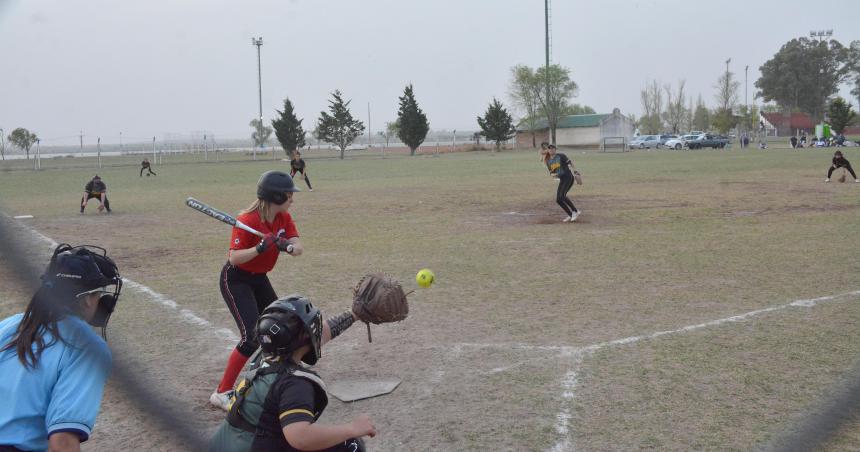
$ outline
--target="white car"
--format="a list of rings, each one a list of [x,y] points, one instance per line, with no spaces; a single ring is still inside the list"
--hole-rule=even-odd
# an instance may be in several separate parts
[[[642,135],[635,137],[629,144],[629,146],[632,150],[633,148],[644,149],[658,148],[661,146],[660,141],[660,135]]]
[[[699,135],[687,135],[673,139],[669,140],[663,145],[670,149],[680,150],[686,147],[687,141],[695,139]]]

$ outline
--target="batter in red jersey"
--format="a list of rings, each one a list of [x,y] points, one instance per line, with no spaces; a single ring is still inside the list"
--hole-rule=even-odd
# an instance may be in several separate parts
[[[258,183],[257,198],[250,206],[239,214],[237,220],[266,235],[262,238],[238,228],[233,227],[227,262],[221,272],[219,285],[223,297],[238,326],[241,338],[239,343],[230,355],[224,374],[218,388],[210,397],[210,403],[227,411],[233,386],[242,368],[258,346],[254,330],[260,312],[278,298],[266,274],[273,269],[281,252],[296,256],[301,256],[303,249],[296,226],[288,212],[294,193],[300,191],[288,174],[278,171],[268,171],[262,175]]]

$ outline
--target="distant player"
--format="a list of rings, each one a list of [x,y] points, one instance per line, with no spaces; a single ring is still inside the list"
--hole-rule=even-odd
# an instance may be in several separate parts
[[[120,295],[122,281],[116,266],[103,250],[92,247],[73,247],[63,244],[57,247],[41,279],[41,285],[31,299],[25,311],[0,321],[0,438],[0,451],[79,451],[81,443],[89,438],[97,417],[105,383],[110,372],[112,357],[106,342],[90,326],[105,328]]]
[[[309,191],[313,191],[307,173],[305,160],[301,159],[301,154],[297,149],[292,156],[291,163],[291,171],[290,176],[294,178],[297,172],[301,173],[309,189]]]
[[[567,194],[574,184],[574,175],[579,173],[574,169],[572,161],[563,153],[557,153],[555,145],[548,145],[547,151],[543,156],[543,160],[552,177],[558,177],[559,181],[556,196],[556,202],[560,205],[567,215],[562,221],[565,222],[574,222],[581,213],[574,205]]]
[[[144,170],[148,170],[147,176],[154,175],[158,175],[153,171],[152,171],[150,162],[149,162],[148,158],[144,158],[142,162],[141,163],[140,176],[138,177],[142,177]]]
[[[828,171],[827,177],[824,182],[829,182],[833,171],[839,168],[845,168],[851,175],[855,180],[856,183],[860,183],[849,161],[845,159],[841,151],[836,150],[832,159],[832,164]]]
[[[258,237],[237,227],[233,228],[228,254],[228,261],[223,267],[219,280],[220,290],[230,312],[237,324],[240,334],[240,341],[229,357],[221,382],[216,390],[210,397],[211,404],[227,411],[235,382],[242,368],[258,346],[254,333],[254,328],[260,312],[278,298],[266,274],[273,269],[281,251],[294,256],[300,256],[303,250],[298,231],[288,210],[292,203],[294,193],[300,191],[288,174],[278,171],[268,171],[263,174],[258,183],[256,200],[238,216],[237,220],[266,235],[262,240]]]
[[[106,210],[109,214],[111,211],[109,201],[106,194],[106,185],[98,175],[95,175],[85,186],[84,194],[83,195],[80,206],[80,213],[83,214],[87,203],[91,199],[99,199],[99,204],[98,211]]]
[[[318,421],[327,405],[328,400],[322,379],[306,366],[314,365],[320,359],[322,346],[350,327],[357,318],[351,310],[323,321],[321,312],[306,298],[299,295],[293,295],[274,302],[263,310],[256,325],[257,338],[263,353],[262,363],[252,376],[240,383],[226,420],[215,433],[208,451],[216,452],[324,450],[331,452],[360,452],[365,450],[361,436],[376,436],[376,429],[369,417],[360,415],[347,424],[333,425],[322,425]]]

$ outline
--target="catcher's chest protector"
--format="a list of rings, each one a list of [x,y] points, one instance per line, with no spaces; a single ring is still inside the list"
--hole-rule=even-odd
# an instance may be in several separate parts
[[[323,409],[327,403],[325,384],[316,374],[294,367],[277,364],[260,368],[248,379],[243,379],[237,387],[235,397],[231,405],[226,421],[222,423],[213,438],[210,447],[210,452],[242,452],[249,451],[253,442],[265,400],[272,386],[284,372],[293,376],[303,378],[314,384],[317,397],[321,398]],[[321,409],[314,417],[315,422],[322,413]]]

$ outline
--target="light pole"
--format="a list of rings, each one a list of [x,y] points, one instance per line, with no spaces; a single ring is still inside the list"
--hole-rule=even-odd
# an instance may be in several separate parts
[[[550,77],[549,73],[550,59],[550,42],[549,19],[549,0],[545,0],[545,73],[545,87],[546,105],[549,106],[550,104],[549,94],[550,90]],[[555,144],[552,134],[552,130],[548,130],[549,140],[551,144]]]
[[[833,31],[832,29],[830,30],[812,30],[809,34],[812,39],[818,38],[819,42],[823,42],[823,38],[829,38],[833,35]]]
[[[122,133],[120,130],[119,135],[120,155],[124,154],[123,153],[123,146],[122,137]]]
[[[260,147],[263,148],[262,136],[263,138],[262,127],[263,129],[262,99],[261,76],[261,46],[263,45],[263,41],[262,37],[256,38],[252,37],[252,45],[257,46],[258,66],[258,93],[259,105],[258,128],[258,142]]]

